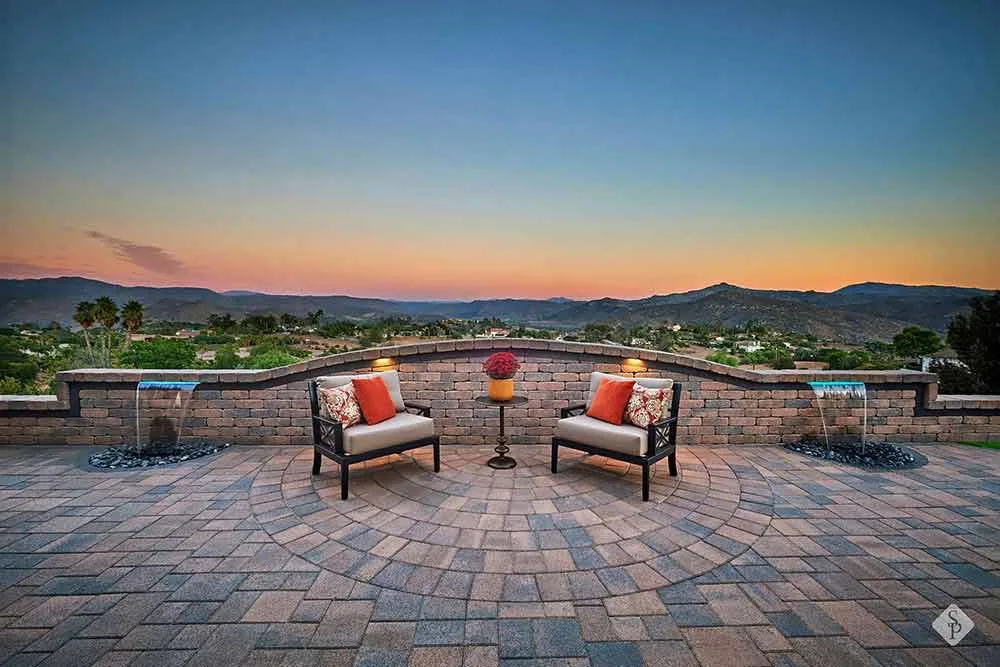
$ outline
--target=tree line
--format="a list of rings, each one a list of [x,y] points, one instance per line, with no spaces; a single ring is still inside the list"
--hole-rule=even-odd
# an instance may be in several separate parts
[[[144,310],[142,304],[134,300],[128,301],[120,310],[114,300],[105,296],[92,301],[82,301],[77,304],[73,319],[81,327],[88,356],[93,365],[111,366],[112,337],[114,328],[120,321],[127,334],[124,345],[128,348],[132,334],[136,333],[142,326],[144,319]],[[100,349],[96,353],[92,345],[90,333],[95,326],[99,326],[103,335],[98,337],[101,344]]]

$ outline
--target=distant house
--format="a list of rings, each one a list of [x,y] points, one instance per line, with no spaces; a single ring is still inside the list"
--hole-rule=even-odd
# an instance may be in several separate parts
[[[763,349],[764,345],[758,341],[754,340],[747,341],[740,341],[734,344],[736,349],[745,353],[753,353]]]
[[[200,361],[207,362],[213,362],[216,358],[216,351],[212,350],[204,350],[196,352],[196,356]]]
[[[681,325],[677,324],[674,324],[674,325],[670,327],[672,331],[677,332],[681,330]]]
[[[957,353],[952,348],[945,348],[937,352],[919,357],[921,372],[930,372],[932,366],[936,364],[946,364],[959,367],[968,367],[958,357]]]
[[[651,344],[649,340],[645,338],[639,337],[635,337],[630,340],[630,345],[634,347],[647,347]]]
[[[250,357],[250,347],[240,347],[237,352],[236,355],[238,358],[243,359]]]
[[[491,328],[487,330],[485,335],[492,338],[497,337],[507,337],[510,333],[510,329],[504,328]]]
[[[141,342],[156,337],[152,334],[140,333],[133,333],[128,334],[129,341],[134,342]]]
[[[201,333],[197,330],[187,329],[181,329],[175,332],[175,337],[183,339],[192,339],[198,336]]]

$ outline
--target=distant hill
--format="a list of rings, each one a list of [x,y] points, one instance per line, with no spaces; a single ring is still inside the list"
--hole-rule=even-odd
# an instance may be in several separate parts
[[[321,308],[328,317],[367,320],[402,314],[421,320],[445,318],[500,318],[517,324],[566,328],[601,322],[633,325],[659,323],[721,323],[731,327],[753,321],[778,329],[813,334],[821,338],[852,342],[889,339],[906,325],[917,324],[943,332],[951,316],[965,309],[971,296],[988,294],[987,290],[937,286],[913,286],[872,283],[851,285],[832,292],[755,290],[722,283],[697,290],[633,300],[607,298],[579,301],[564,298],[540,299],[495,299],[460,302],[408,302],[335,295],[325,296],[275,295],[241,291],[221,293],[199,288],[128,287],[77,277],[34,279],[0,279],[0,323],[60,321],[70,323],[77,302],[107,295],[120,304],[132,298],[144,304],[148,318],[198,322],[205,321],[210,313],[228,313],[238,318],[251,313],[289,313],[299,316]]]

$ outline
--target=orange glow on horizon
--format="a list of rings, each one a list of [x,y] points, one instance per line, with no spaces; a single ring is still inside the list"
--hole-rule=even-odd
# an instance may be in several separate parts
[[[560,296],[577,299],[609,297],[629,299],[699,289],[722,281],[749,288],[832,291],[849,284],[868,281],[1000,288],[1000,272],[995,261],[1000,244],[941,238],[908,238],[889,242],[873,238],[861,243],[849,238],[830,240],[791,238],[779,245],[768,240],[707,243],[700,238],[675,238],[639,251],[628,239],[612,237],[601,243],[518,238],[496,242],[488,238],[380,238],[365,233],[320,243],[292,234],[262,238],[244,235],[230,239],[209,229],[205,235],[179,235],[163,248],[185,268],[172,275],[140,267],[78,230],[65,230],[48,244],[44,231],[30,230],[15,236],[0,255],[2,277],[81,276],[127,285],[206,287],[217,291],[246,290],[277,294],[341,295],[405,299],[548,298]]]

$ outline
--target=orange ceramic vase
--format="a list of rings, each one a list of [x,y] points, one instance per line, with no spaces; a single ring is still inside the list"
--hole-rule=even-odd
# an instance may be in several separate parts
[[[497,401],[508,401],[513,398],[514,384],[512,379],[498,379],[490,378],[488,385],[488,397]]]

